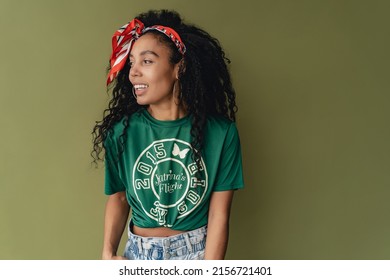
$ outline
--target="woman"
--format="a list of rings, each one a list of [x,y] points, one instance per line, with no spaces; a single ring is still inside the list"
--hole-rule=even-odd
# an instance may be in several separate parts
[[[227,248],[230,210],[234,190],[243,188],[240,142],[234,121],[236,111],[235,94],[227,67],[225,55],[218,41],[203,30],[183,22],[175,11],[160,10],[141,14],[117,31],[113,37],[113,52],[111,56],[107,85],[113,84],[112,92],[113,96],[105,112],[103,120],[97,123],[93,131],[94,139],[93,155],[97,161],[104,150],[105,162],[105,192],[108,196],[105,213],[103,259],[223,259]],[[132,212],[128,230],[129,236],[123,257],[117,255],[118,245],[128,219],[130,208]]]

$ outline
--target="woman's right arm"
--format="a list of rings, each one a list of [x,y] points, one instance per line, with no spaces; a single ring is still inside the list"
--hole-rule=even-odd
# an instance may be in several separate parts
[[[126,226],[129,213],[130,207],[127,201],[125,192],[119,192],[109,196],[106,203],[105,215],[104,230],[104,241],[103,246],[102,259],[106,260],[113,259],[126,259],[121,256],[117,256],[117,252],[120,241],[124,230]]]

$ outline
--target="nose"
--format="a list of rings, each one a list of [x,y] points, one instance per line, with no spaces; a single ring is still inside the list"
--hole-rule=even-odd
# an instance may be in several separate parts
[[[139,76],[140,74],[138,67],[138,65],[137,64],[133,62],[131,65],[129,73],[129,76],[132,77]]]

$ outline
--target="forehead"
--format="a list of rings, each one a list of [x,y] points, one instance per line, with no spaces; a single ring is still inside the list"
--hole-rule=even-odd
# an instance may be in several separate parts
[[[148,33],[144,35],[143,35],[137,40],[134,42],[130,52],[130,55],[138,55],[145,51],[153,51],[159,54],[169,54],[169,49],[165,44],[161,42],[157,36],[154,34]]]

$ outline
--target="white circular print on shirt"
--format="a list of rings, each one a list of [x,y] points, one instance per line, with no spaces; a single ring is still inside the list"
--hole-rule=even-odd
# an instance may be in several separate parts
[[[206,167],[202,157],[200,160],[199,169],[196,163],[192,158],[192,146],[187,142],[175,138],[155,141],[142,151],[135,163],[133,170],[133,184],[134,192],[144,212],[151,218],[157,221],[159,225],[168,227],[172,226],[174,220],[182,218],[186,216],[196,209],[202,201],[208,189],[208,179]]]

